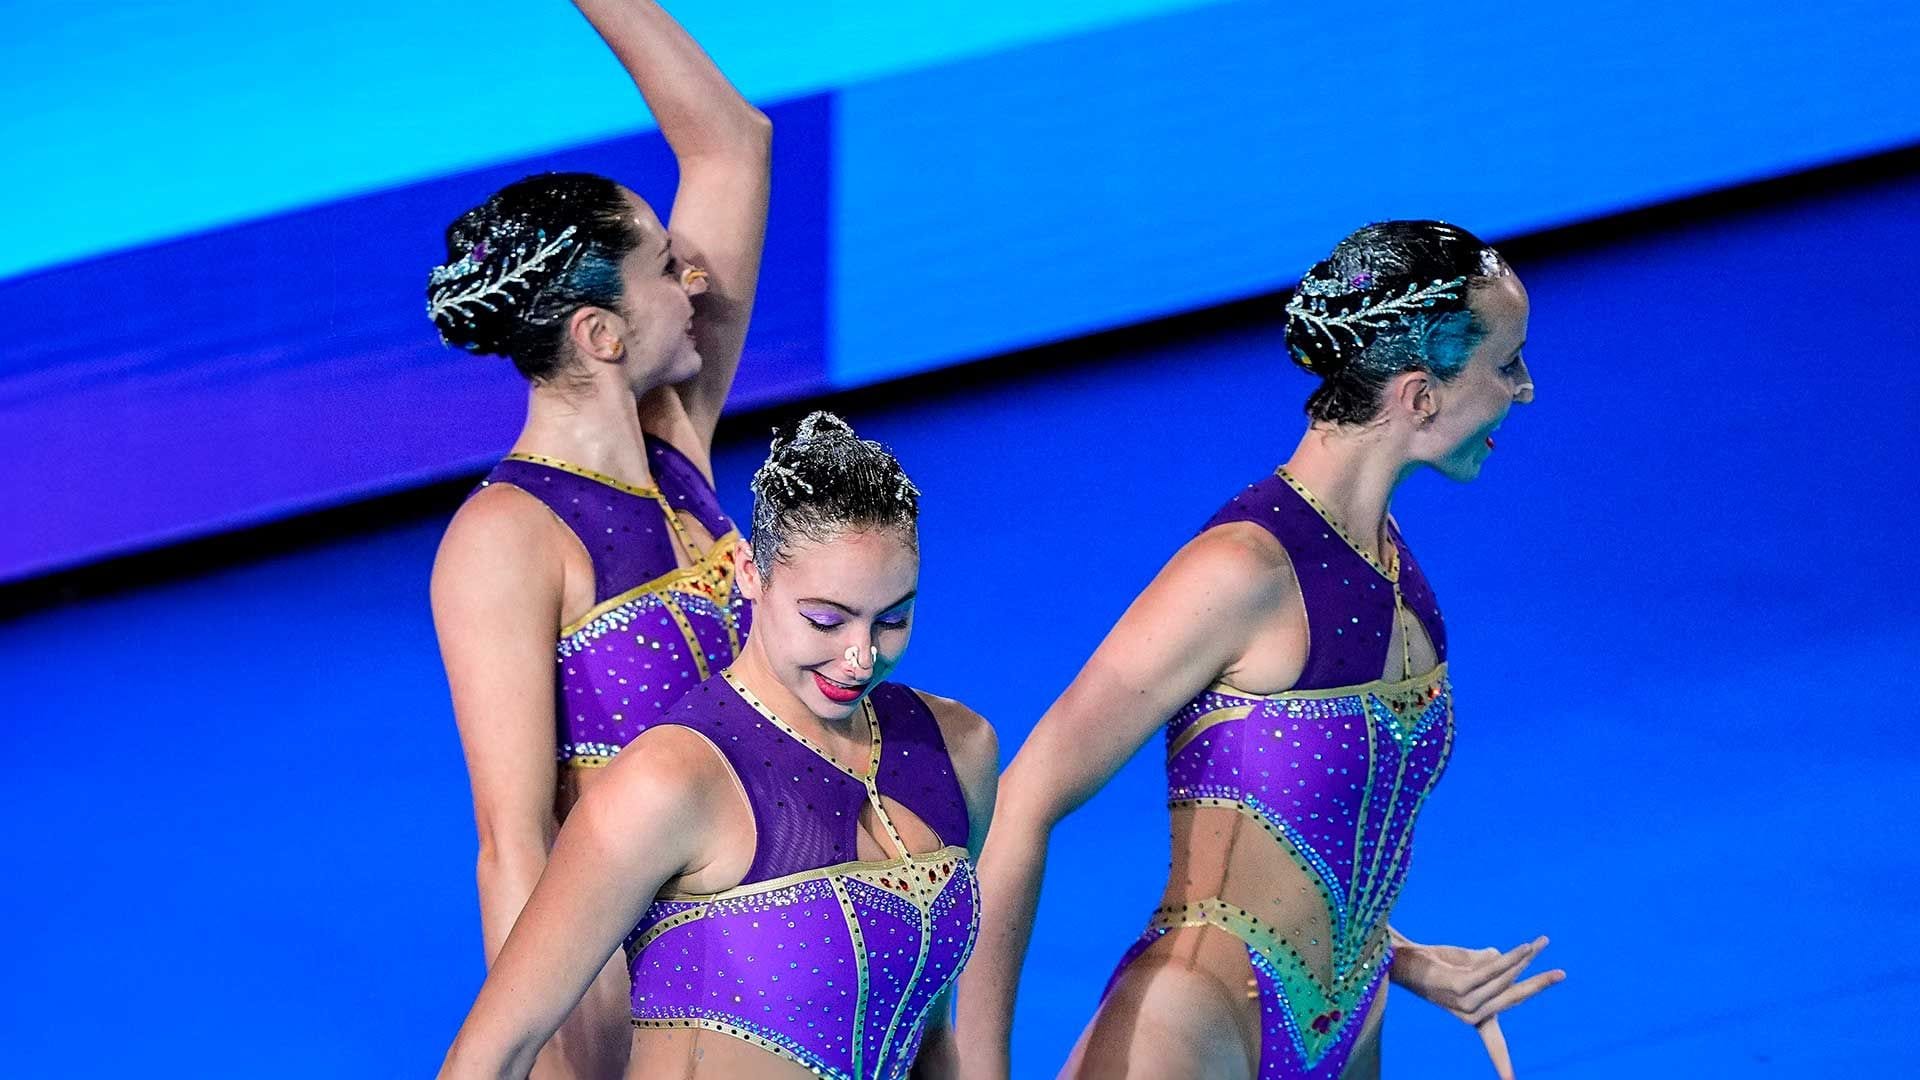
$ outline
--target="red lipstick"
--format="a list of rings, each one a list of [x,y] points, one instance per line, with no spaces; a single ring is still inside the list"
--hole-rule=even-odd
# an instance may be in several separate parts
[[[828,700],[840,704],[847,704],[856,701],[864,691],[866,685],[845,686],[828,679],[817,672],[811,672],[820,691]]]

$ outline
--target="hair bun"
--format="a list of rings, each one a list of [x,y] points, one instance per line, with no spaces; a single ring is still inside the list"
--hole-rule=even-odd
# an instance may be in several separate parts
[[[427,312],[446,343],[483,355],[504,353],[541,289],[575,261],[587,246],[577,238],[578,228],[570,225],[554,234],[510,217],[489,217],[459,222],[449,235],[449,261],[435,268],[429,275]]]
[[[835,414],[825,410],[815,410],[806,416],[797,426],[791,442],[802,442],[825,436],[835,437],[856,438],[855,432],[847,422]]]

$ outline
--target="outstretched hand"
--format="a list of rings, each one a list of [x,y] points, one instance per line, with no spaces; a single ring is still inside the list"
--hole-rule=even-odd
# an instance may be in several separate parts
[[[1565,970],[1555,969],[1519,978],[1549,942],[1544,936],[1504,952],[1494,948],[1470,949],[1454,946],[1421,945],[1405,940],[1396,947],[1391,974],[1393,982],[1443,1008],[1477,1029],[1500,1078],[1512,1080],[1514,1073],[1498,1019],[1499,1014],[1565,979]]]

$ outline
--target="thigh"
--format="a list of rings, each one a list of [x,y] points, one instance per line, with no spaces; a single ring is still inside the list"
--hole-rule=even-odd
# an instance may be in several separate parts
[[[1152,944],[1122,971],[1080,1040],[1062,1075],[1075,1078],[1165,1078],[1169,1080],[1252,1080],[1256,1073],[1259,1033],[1259,1002],[1248,993],[1253,979],[1244,944],[1225,931],[1204,927],[1173,930]]]

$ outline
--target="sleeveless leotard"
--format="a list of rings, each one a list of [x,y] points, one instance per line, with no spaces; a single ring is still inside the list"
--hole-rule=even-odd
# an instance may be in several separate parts
[[[1406,873],[1415,818],[1444,770],[1453,738],[1452,694],[1447,675],[1445,629],[1430,587],[1392,522],[1390,562],[1383,567],[1346,538],[1305,489],[1283,471],[1249,487],[1206,524],[1251,521],[1271,533],[1287,552],[1304,601],[1310,638],[1306,665],[1293,690],[1262,696],[1217,683],[1179,710],[1166,727],[1169,806],[1231,808],[1258,826],[1285,869],[1271,883],[1160,909],[1120,965],[1124,966],[1172,928],[1210,926],[1225,930],[1245,943],[1261,1005],[1260,1080],[1322,1080],[1340,1075],[1391,964],[1388,918]],[[1381,680],[1397,624],[1409,631],[1414,621],[1425,631],[1439,661],[1432,671],[1394,681]],[[1326,927],[1308,931],[1278,918],[1301,888],[1310,888],[1324,910]]]
[[[537,497],[580,541],[592,564],[595,580],[594,606],[559,633],[556,681],[557,757],[573,767],[602,766],[692,687],[731,662],[748,630],[749,606],[734,586],[733,551],[743,541],[720,506],[716,491],[695,465],[669,443],[648,435],[645,446],[656,488],[635,487],[572,464],[533,455],[512,454],[498,464],[480,485],[509,484]],[[693,546],[675,511],[689,512],[716,540],[702,551]],[[694,561],[683,568],[676,554],[676,542]]]
[[[913,689],[892,682],[876,685],[866,701],[871,757],[861,772],[846,769],[784,724],[725,672],[699,685],[657,723],[681,725],[698,732],[724,757],[745,790],[756,826],[756,849],[742,884],[710,896],[660,896],[627,940],[633,1024],[649,1028],[700,1028],[736,1037],[824,1077],[849,1080],[906,1076],[937,998],[951,985],[972,950],[977,931],[980,897],[967,847],[969,815],[935,718]],[[932,853],[858,862],[856,845],[862,809],[871,805],[897,852],[906,850],[881,804],[882,793],[924,821],[944,846]]]

